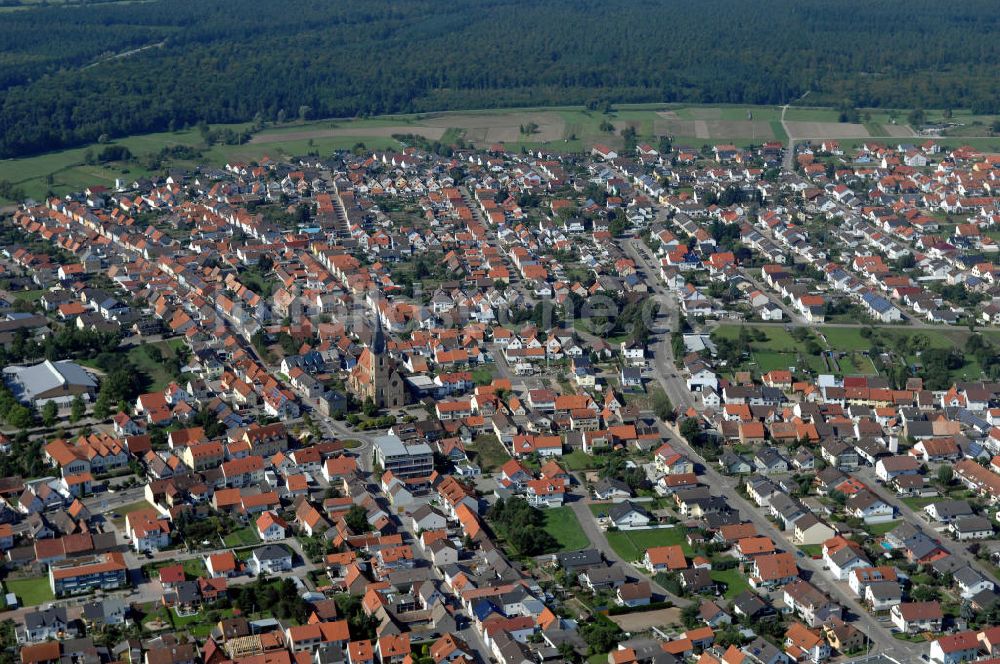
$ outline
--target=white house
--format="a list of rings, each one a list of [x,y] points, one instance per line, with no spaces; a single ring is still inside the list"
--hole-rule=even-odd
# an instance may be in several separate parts
[[[957,664],[968,661],[972,661],[980,657],[980,643],[976,632],[968,631],[941,637],[930,644],[929,651],[930,661],[940,664]]]
[[[287,524],[273,512],[266,511],[257,518],[256,527],[259,535],[262,541],[269,542],[280,540],[285,538],[287,534]]]
[[[648,527],[652,520],[652,516],[644,509],[636,505],[630,501],[624,501],[611,507],[608,514],[610,522],[616,527],[623,530]]]
[[[290,552],[283,547],[271,544],[259,547],[254,550],[248,563],[251,569],[257,574],[265,573],[273,574],[292,570],[292,556]]]
[[[884,523],[893,520],[894,511],[893,506],[883,501],[874,494],[868,491],[862,490],[850,498],[845,505],[845,512],[851,516],[861,519],[868,524]]]
[[[902,632],[909,634],[924,632],[940,632],[944,615],[939,601],[930,601],[928,602],[913,602],[901,603],[891,608],[890,614],[893,625]]]

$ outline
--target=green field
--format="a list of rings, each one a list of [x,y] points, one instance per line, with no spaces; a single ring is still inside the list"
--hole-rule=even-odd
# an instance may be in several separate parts
[[[144,509],[151,508],[152,506],[147,500],[142,500],[132,503],[126,504],[113,511],[119,515],[111,520],[115,527],[120,529],[124,528],[125,518],[129,513]]]
[[[560,543],[560,551],[570,551],[582,549],[589,546],[590,542],[586,535],[583,531],[575,514],[570,507],[563,506],[558,508],[551,508],[543,510],[545,519],[544,529]]]
[[[475,453],[475,461],[481,468],[485,472],[491,472],[496,470],[511,458],[507,451],[494,435],[482,435],[476,438],[470,450]]]
[[[572,452],[564,455],[559,459],[559,463],[571,471],[589,470],[600,467],[602,460],[598,457],[586,453],[581,450],[575,450]]]
[[[13,593],[18,597],[19,601],[22,606],[36,606],[54,600],[54,595],[50,587],[49,579],[45,576],[22,579],[9,579],[4,582],[6,587],[7,592]]]
[[[939,496],[932,497],[913,497],[901,498],[902,502],[908,506],[912,510],[916,512],[920,512],[928,505],[943,500],[943,498]]]
[[[741,574],[738,568],[735,567],[727,570],[715,570],[711,571],[711,577],[714,581],[723,583],[727,586],[724,595],[725,599],[730,599],[749,589],[749,584],[745,576]]]
[[[186,353],[186,348],[182,337],[169,340],[136,346],[129,349],[128,356],[133,366],[146,373],[151,378],[150,391],[159,391],[165,388],[170,382],[174,380],[174,376],[169,372],[164,362],[157,362],[147,354],[145,348],[152,346],[159,348],[164,359],[173,357],[179,349]]]
[[[821,357],[800,353],[801,344],[794,340],[783,326],[769,325],[745,325],[749,329],[754,329],[765,333],[767,340],[760,342],[751,342],[752,357],[747,368],[763,373],[775,369],[785,369],[794,366],[799,370],[799,357],[813,373],[831,373]],[[815,336],[823,349],[846,353],[845,357],[839,359],[842,375],[875,373],[873,363],[862,353],[871,349],[871,341],[861,336],[861,327],[838,327],[818,325],[808,328]],[[875,333],[885,349],[893,350],[899,339],[920,335],[926,338],[928,346],[932,348],[963,348],[969,337],[969,331],[963,328],[919,329],[893,326],[889,327],[874,327]],[[954,380],[973,380],[981,377],[981,369],[972,355],[966,357],[965,365],[951,374]],[[712,332],[718,338],[737,339],[742,325],[732,324],[721,324]],[[995,343],[1000,342],[1000,330],[979,330],[982,335]],[[909,364],[919,363],[919,356],[909,353],[905,357]]]
[[[622,104],[606,114],[577,107],[544,107],[383,116],[368,118],[307,121],[265,127],[244,144],[204,146],[200,130],[190,129],[125,137],[109,143],[126,147],[137,157],[157,153],[165,147],[184,146],[202,150],[204,164],[218,168],[233,160],[254,161],[264,157],[278,158],[315,153],[322,156],[337,150],[349,150],[362,143],[368,150],[400,149],[403,145],[392,135],[415,134],[450,145],[460,139],[481,147],[502,140],[510,151],[543,147],[563,152],[586,152],[598,142],[622,148],[621,131],[628,127],[635,128],[637,141],[657,145],[659,136],[670,135],[675,144],[696,147],[726,142],[741,145],[768,140],[786,140],[779,106]],[[104,146],[96,144],[27,158],[0,160],[0,178],[20,187],[29,196],[40,200],[50,192],[63,194],[95,184],[113,186],[117,177],[127,182],[154,174],[135,161],[88,165],[85,158],[88,150],[98,154]],[[786,120],[800,122],[837,122],[838,111],[831,108],[789,108]],[[971,138],[953,137],[939,140],[945,146],[969,144],[982,150],[1000,150],[1000,138]],[[680,126],[689,128],[697,121],[710,123],[707,135],[683,135],[669,129]],[[541,119],[541,130],[534,135],[518,134],[517,129],[527,118]],[[883,127],[891,121],[887,111],[869,110],[871,128]],[[973,116],[956,111],[955,120],[990,123],[990,116]],[[775,138],[749,132],[749,116]],[[201,164],[174,159],[161,167],[192,168]],[[837,139],[845,149],[857,146],[867,138]],[[213,125],[213,129],[247,130],[248,123],[225,125]],[[601,128],[605,121],[615,126],[611,132]],[[898,122],[902,122],[907,113],[899,111]],[[911,142],[918,139],[899,138],[900,142]]]
[[[224,536],[223,540],[227,546],[234,547],[251,546],[261,542],[254,526],[248,526],[232,532]]]
[[[205,576],[206,570],[201,558],[189,558],[180,562],[186,574],[189,579],[194,579],[198,577]],[[159,569],[177,564],[177,560],[168,560],[143,566],[143,569],[147,576],[152,579],[157,578]]]
[[[45,288],[41,289],[26,291],[15,291],[11,293],[17,301],[37,302],[45,294],[50,291]]]
[[[680,544],[687,555],[691,555],[691,549],[686,540],[687,529],[680,527],[630,531],[612,531],[607,533],[607,539],[612,548],[624,559],[629,562],[637,561],[644,557],[646,550],[653,547]]]
[[[864,529],[866,530],[874,536],[881,536],[889,532],[899,525],[900,520],[894,520],[889,522],[874,524],[867,524],[863,525]]]
[[[600,503],[592,503],[588,505],[591,512],[596,518],[607,517],[609,509],[616,503],[610,502],[602,502]]]

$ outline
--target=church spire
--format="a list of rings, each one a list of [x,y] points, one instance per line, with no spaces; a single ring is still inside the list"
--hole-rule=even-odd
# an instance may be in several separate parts
[[[384,354],[386,350],[386,342],[380,316],[376,309],[375,316],[375,327],[372,338],[371,348],[371,352],[376,355]]]

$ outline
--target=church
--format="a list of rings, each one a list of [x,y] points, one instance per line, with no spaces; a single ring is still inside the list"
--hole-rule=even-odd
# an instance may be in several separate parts
[[[407,390],[402,376],[396,367],[396,363],[388,354],[380,317],[376,315],[375,328],[370,345],[364,349],[350,375],[349,382],[350,389],[359,400],[363,401],[369,398],[380,408],[399,408],[407,404]]]

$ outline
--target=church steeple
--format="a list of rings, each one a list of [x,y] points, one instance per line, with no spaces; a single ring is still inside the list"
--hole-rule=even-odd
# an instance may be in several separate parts
[[[382,328],[381,318],[376,309],[375,320],[375,329],[372,336],[371,351],[376,356],[384,354],[386,350],[386,342],[384,332]]]

